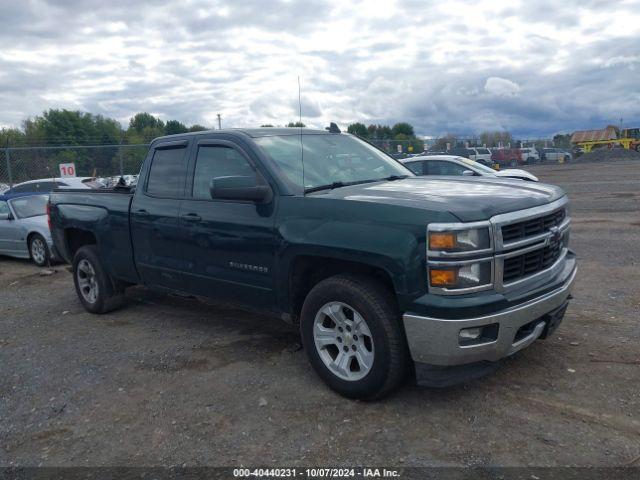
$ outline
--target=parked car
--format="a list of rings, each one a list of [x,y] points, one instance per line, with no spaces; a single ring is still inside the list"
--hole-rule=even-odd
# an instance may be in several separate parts
[[[65,177],[63,178],[51,178],[32,180],[27,181],[16,184],[11,188],[3,193],[5,194],[28,193],[48,193],[57,188],[80,188],[84,189],[93,188],[100,188],[100,185],[96,183],[96,179],[92,177]]]
[[[570,162],[572,159],[572,154],[565,150],[558,148],[543,148],[541,151],[541,160],[544,161],[554,162],[558,162],[562,161],[566,163]]]
[[[520,149],[506,148],[497,148],[492,150],[492,154],[491,158],[493,162],[498,164],[501,168],[503,166],[516,167],[524,163]]]
[[[525,163],[530,165],[540,162],[540,155],[535,147],[528,147],[524,148],[519,148],[521,156]]]
[[[46,213],[46,207],[48,200],[48,195],[36,194],[10,194],[8,195],[0,195],[0,254],[20,258],[30,258],[39,266],[45,266],[58,257],[52,241]]]
[[[2,183],[0,183],[0,194],[4,194],[8,189],[9,191],[10,186],[6,184]]]
[[[400,161],[417,175],[422,175],[481,176],[499,178],[510,178],[538,182],[538,178],[529,172],[519,169],[508,169],[497,171],[479,162],[462,157],[447,155],[442,155],[438,156],[429,156],[417,157]]]
[[[471,160],[478,161],[488,166],[492,166],[493,164],[491,157],[491,152],[488,148],[480,147],[456,147],[445,153],[445,154],[450,155],[463,157]]]
[[[397,388],[411,371],[419,384],[445,385],[480,376],[496,368],[500,360],[551,334],[564,316],[576,273],[576,255],[568,248],[570,221],[566,194],[557,186],[480,177],[416,177],[410,170],[366,142],[332,127],[330,131],[307,129],[237,129],[190,133],[158,138],[151,143],[136,189],[56,191],[51,194],[50,215],[54,244],[71,264],[78,299],[87,311],[101,315],[121,305],[125,287],[140,284],[237,303],[298,325],[304,349],[314,370],[332,389],[350,398],[376,399]]]
[[[475,152],[475,156],[469,158],[483,164],[489,167],[491,167],[493,164],[491,157],[491,152],[489,148],[483,147],[474,147],[472,148]]]

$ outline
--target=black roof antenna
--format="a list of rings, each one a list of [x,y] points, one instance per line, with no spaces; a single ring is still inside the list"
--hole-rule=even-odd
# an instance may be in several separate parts
[[[329,127],[325,129],[327,129],[330,133],[341,133],[341,131],[335,122],[331,122]]]

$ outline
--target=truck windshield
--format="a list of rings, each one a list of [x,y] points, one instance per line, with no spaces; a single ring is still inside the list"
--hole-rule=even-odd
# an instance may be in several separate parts
[[[357,183],[362,183],[390,178],[394,179],[399,177],[414,176],[412,172],[394,160],[370,145],[352,136],[344,134],[305,134],[301,135],[278,135],[261,137],[254,139],[259,147],[271,158],[275,165],[289,181],[304,191],[315,190],[325,186],[331,188]],[[304,159],[304,183],[302,162]]]

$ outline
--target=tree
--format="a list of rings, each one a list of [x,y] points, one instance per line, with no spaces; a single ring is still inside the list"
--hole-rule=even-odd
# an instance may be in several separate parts
[[[127,143],[148,143],[157,137],[165,135],[165,125],[160,119],[146,112],[142,112],[136,114],[131,118],[127,132]]]
[[[553,136],[553,144],[554,146],[559,148],[570,149],[571,147],[571,135],[569,134],[558,134]]]
[[[206,127],[199,124],[195,124],[190,127],[189,127],[188,131],[191,132],[203,131],[208,130]]]
[[[21,130],[14,128],[2,128],[0,131],[0,148],[8,146],[20,146],[25,145],[26,141],[26,136]]]
[[[139,133],[141,133],[146,129],[151,129],[164,128],[163,122],[158,118],[146,112],[142,112],[134,115],[131,119],[129,123],[129,128],[134,130]]]
[[[506,146],[511,143],[513,143],[513,139],[511,134],[507,131],[485,131],[480,134],[480,142],[488,147],[497,147],[501,145]]]
[[[431,150],[438,151],[447,151],[447,143],[451,149],[456,146],[457,138],[455,134],[449,133],[442,137],[437,138]]]
[[[408,123],[404,122],[400,122],[395,124],[392,128],[392,134],[394,137],[399,134],[407,135],[405,136],[409,137],[415,137],[414,129],[412,125]]]
[[[369,131],[366,126],[362,123],[358,122],[356,122],[349,125],[348,124],[347,131],[349,133],[355,135],[359,137],[363,137],[365,138],[369,136]]]
[[[289,122],[287,125],[287,127],[294,128],[303,128],[307,126],[303,123],[299,121],[295,122]]]
[[[164,129],[166,135],[170,135],[184,133],[189,132],[186,126],[180,122],[176,120],[170,120],[166,122]]]

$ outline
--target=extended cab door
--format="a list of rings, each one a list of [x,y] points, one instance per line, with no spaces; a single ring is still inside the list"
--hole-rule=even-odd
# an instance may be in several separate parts
[[[182,273],[185,269],[185,263],[180,246],[181,239],[179,217],[180,199],[184,194],[188,157],[188,140],[180,140],[155,144],[148,155],[142,179],[142,184],[138,185],[130,208],[130,221],[134,255],[138,271],[145,284],[161,286],[180,290]]]
[[[265,204],[248,201],[212,199],[210,192],[211,181],[216,177],[261,175],[247,151],[233,141],[208,137],[198,141],[192,150],[186,193],[180,208],[180,227],[181,243],[179,247],[186,258],[188,291],[206,296],[243,303],[262,308],[269,308],[275,305],[274,284],[275,242],[274,221],[275,199]]]

